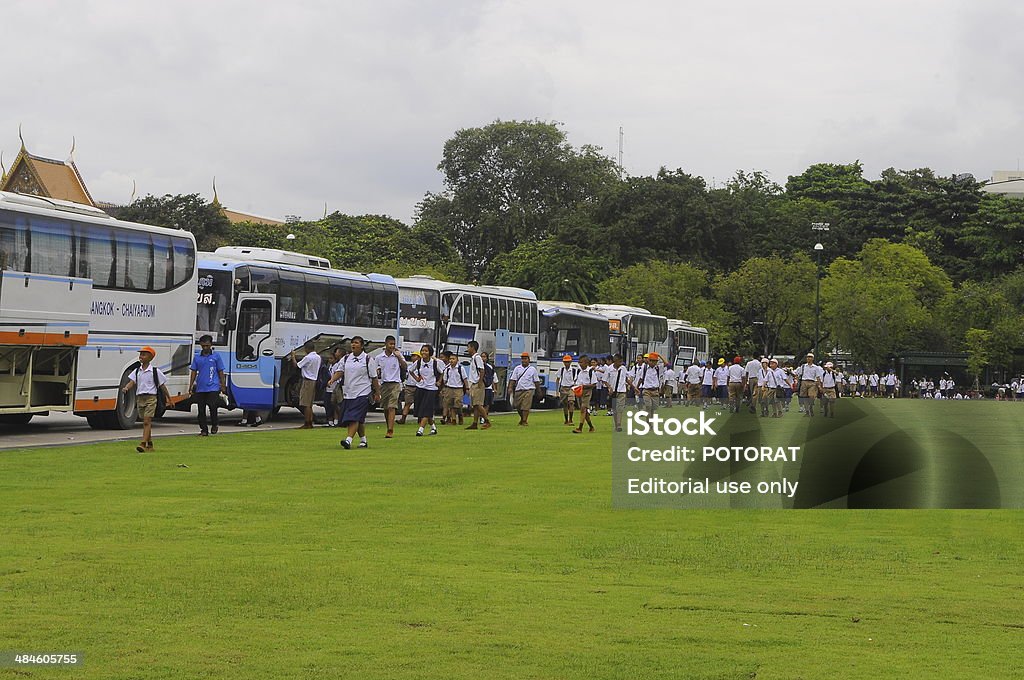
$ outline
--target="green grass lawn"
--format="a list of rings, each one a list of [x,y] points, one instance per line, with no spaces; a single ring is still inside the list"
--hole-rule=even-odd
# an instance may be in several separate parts
[[[414,438],[411,424],[387,442],[381,426],[370,426],[371,449],[343,451],[337,430],[250,432],[208,438],[159,438],[156,453],[139,455],[129,443],[0,452],[0,650],[79,651],[86,655],[83,669],[0,670],[0,677],[145,678],[975,678],[1019,678],[1024,667],[1024,512],[1015,510],[935,511],[748,511],[616,510],[611,507],[611,419],[600,415],[596,435],[571,435],[556,413],[534,413],[530,428],[513,428],[514,418],[499,418],[490,432],[442,427],[439,437]],[[955,412],[1009,425],[1000,445],[1024,455],[1018,430],[1024,404],[935,404],[901,401],[865,406],[907,423],[948,422]]]

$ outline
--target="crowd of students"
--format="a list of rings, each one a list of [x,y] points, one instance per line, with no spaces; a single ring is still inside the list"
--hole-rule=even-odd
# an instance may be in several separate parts
[[[718,358],[716,362],[694,361],[677,372],[658,353],[639,355],[628,367],[620,354],[598,357],[564,355],[554,380],[565,423],[575,435],[596,430],[592,416],[601,409],[612,418],[615,431],[622,431],[621,418],[629,406],[652,412],[677,405],[707,408],[721,406],[734,413],[746,412],[776,419],[789,412],[793,394],[798,396],[800,414],[814,418],[816,406],[824,417],[835,417],[839,397],[898,398],[903,386],[894,372],[839,371],[830,360],[819,366],[810,352],[798,366],[772,357]],[[468,343],[469,364],[464,366],[457,354],[446,350],[435,358],[433,346],[425,344],[406,361],[392,336],[387,337],[383,351],[372,357],[365,349],[365,341],[357,336],[350,340],[350,352],[334,347],[323,358],[308,341],[300,360],[293,351],[289,357],[300,373],[299,404],[305,415],[303,429],[314,427],[313,404],[322,397],[329,427],[344,427],[348,431],[339,444],[344,448],[368,448],[364,421],[371,406],[377,403],[385,415],[387,439],[394,438],[396,425],[404,425],[411,414],[417,422],[416,437],[437,435],[439,426],[435,419],[440,404],[440,425],[466,425],[467,430],[490,429],[490,410],[499,386],[496,369],[475,340]],[[199,406],[200,435],[207,436],[218,432],[217,410],[226,387],[223,363],[213,351],[209,335],[200,338],[200,348],[191,365],[189,393]],[[166,377],[151,364],[155,353],[149,346],[140,349],[140,363],[124,391],[136,390],[144,428],[139,452],[152,451],[151,426],[158,391],[165,389]],[[507,395],[519,416],[518,426],[527,426],[533,402],[546,396],[542,377],[526,351],[507,377]],[[914,397],[941,399],[971,398],[956,387],[954,380],[945,375],[936,383],[925,378],[912,380],[909,392]],[[1024,399],[1024,380],[1005,386],[992,385],[1006,398]],[[242,424],[259,425],[248,413]],[[469,414],[463,411],[468,400]]]

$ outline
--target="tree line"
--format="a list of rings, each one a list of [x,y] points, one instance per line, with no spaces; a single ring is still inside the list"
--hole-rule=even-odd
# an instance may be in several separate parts
[[[622,177],[614,161],[593,146],[574,147],[558,124],[540,121],[499,121],[458,131],[445,143],[438,167],[443,176],[443,190],[423,196],[411,225],[383,215],[352,216],[336,212],[318,220],[293,222],[282,227],[228,222],[218,207],[197,196],[147,196],[119,210],[120,218],[193,230],[203,250],[230,243],[296,250],[330,258],[335,267],[400,275],[427,273],[452,280],[529,287],[542,299],[633,304],[709,327],[712,347],[722,352],[799,354],[814,345],[815,289],[821,277],[821,347],[841,346],[866,365],[879,365],[896,353],[909,350],[968,351],[972,365],[1010,365],[1024,341],[1024,201],[981,191],[981,184],[968,174],[941,178],[928,168],[883,171],[877,180],[866,179],[860,162],[815,164],[779,185],[760,172],[739,171],[725,185],[709,187],[701,177],[663,168],[654,176]],[[817,221],[831,224],[827,233],[810,230]],[[822,242],[819,269],[813,245]]]

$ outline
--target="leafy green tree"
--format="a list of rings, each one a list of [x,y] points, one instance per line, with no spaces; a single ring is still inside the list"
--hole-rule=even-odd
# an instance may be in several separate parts
[[[733,317],[710,294],[710,280],[706,271],[689,264],[672,264],[660,261],[651,261],[626,268],[601,282],[597,288],[597,299],[604,303],[638,306],[667,317],[686,320],[694,324],[708,328],[710,346],[721,348],[735,346],[735,339],[732,334]]]
[[[931,263],[923,252],[905,244],[896,244],[880,239],[871,239],[861,250],[856,259],[839,258],[830,265],[821,288],[823,318],[841,348],[851,351],[856,359],[871,365],[881,365],[890,355],[912,349],[944,349],[944,323],[932,311],[944,308],[953,290],[947,274]]]
[[[551,233],[553,221],[582,202],[592,201],[603,188],[618,181],[616,165],[595,147],[587,146],[577,149],[568,143],[565,134],[556,124],[539,121],[499,121],[486,126],[459,130],[446,142],[438,169],[444,174],[444,191],[439,194],[428,194],[418,207],[417,222],[425,221],[442,227],[448,239],[460,254],[471,277],[479,277],[498,255],[509,252],[520,243],[545,238]]]
[[[975,389],[979,387],[980,379],[983,372],[990,363],[991,359],[991,348],[993,337],[992,331],[983,329],[970,328],[965,335],[965,344],[968,356],[967,361],[968,372],[975,378]]]
[[[511,251],[498,256],[485,271],[484,282],[526,288],[534,291],[539,299],[571,301],[586,304],[593,301],[599,279],[604,277],[608,264],[605,258],[572,245],[562,244],[552,237],[543,240],[523,243]]]
[[[783,348],[796,353],[813,344],[813,331],[810,339],[803,336],[804,328],[813,328],[816,266],[804,253],[798,253],[789,259],[778,256],[749,258],[736,271],[717,277],[715,284],[716,296],[726,307],[734,312],[737,320],[736,335],[744,341],[736,348],[745,353],[759,351],[768,354],[782,353]]]
[[[221,245],[226,245],[231,224],[223,213],[219,204],[206,202],[198,193],[187,195],[167,195],[160,197],[148,195],[114,211],[114,216],[119,219],[175,229],[182,229],[192,232],[195,236],[199,250],[212,250]]]
[[[966,247],[973,255],[973,268],[967,274],[972,278],[983,279],[1009,273],[1016,269],[1024,259],[1024,200],[997,194],[986,194],[981,198],[977,211],[967,219],[957,243],[962,248]]]

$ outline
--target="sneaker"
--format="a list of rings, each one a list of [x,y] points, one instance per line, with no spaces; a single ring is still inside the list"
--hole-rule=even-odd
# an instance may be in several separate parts
[[[200,431],[198,434],[198,436],[205,437],[209,436],[209,433],[206,431]]]
[[[215,426],[212,426],[210,431],[211,435],[215,435],[218,434],[219,428],[218,430],[218,426],[214,425]]]
[[[340,444],[344,449],[349,450],[351,449],[351,441],[347,439],[340,440]]]
[[[429,435],[435,435],[437,434],[437,430],[436,427],[431,427],[431,429],[429,433]]]
[[[139,453],[143,453],[146,451],[146,447],[144,442],[142,443],[136,447],[136,451]]]
[[[368,448],[368,442],[364,440],[358,444],[358,448],[364,448],[362,449]]]
[[[415,436],[420,437],[424,436],[424,432],[423,428],[419,428],[417,431]]]

